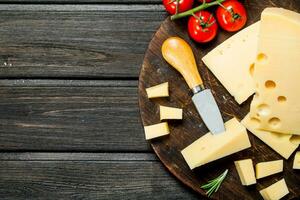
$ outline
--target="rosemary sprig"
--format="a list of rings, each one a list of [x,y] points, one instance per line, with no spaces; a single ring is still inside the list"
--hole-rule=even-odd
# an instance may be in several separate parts
[[[217,192],[219,188],[226,176],[228,172],[228,169],[226,169],[221,175],[216,178],[212,180],[208,181],[208,183],[200,187],[205,190],[206,190],[206,194],[207,194],[209,198],[214,192]]]

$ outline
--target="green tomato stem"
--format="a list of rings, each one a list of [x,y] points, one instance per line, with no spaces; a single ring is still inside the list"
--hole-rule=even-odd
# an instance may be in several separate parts
[[[194,13],[212,6],[218,5],[226,0],[216,0],[216,1],[208,3],[204,3],[194,8],[181,13],[176,14],[171,16],[171,20],[173,20],[181,18],[192,15]]]

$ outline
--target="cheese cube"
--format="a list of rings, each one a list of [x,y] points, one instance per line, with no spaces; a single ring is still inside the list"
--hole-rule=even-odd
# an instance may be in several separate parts
[[[251,104],[250,117],[255,117],[259,122],[258,129],[288,134],[293,134],[300,135],[300,92],[299,88],[300,82],[300,64],[299,60],[300,50],[300,14],[298,13],[281,8],[266,8],[262,13],[261,18],[258,43],[258,52],[254,68],[253,79],[256,86],[256,91],[258,95],[253,100]]]
[[[247,115],[241,122],[249,131],[261,140],[279,154],[286,159],[288,159],[293,152],[297,149],[299,145],[294,136],[271,132],[259,130],[257,129],[259,125],[257,124],[257,120],[256,118],[250,119],[249,115]]]
[[[234,163],[241,181],[242,185],[249,185],[256,184],[256,180],[254,170],[253,163],[251,159],[246,159],[244,160],[235,161]]]
[[[181,151],[182,154],[190,169],[192,169],[221,158],[227,156],[245,149],[251,147],[251,145],[248,137],[247,132],[243,125],[238,122],[237,119],[233,118],[225,123],[225,127],[226,131],[225,132],[213,135],[213,134],[209,132]]]
[[[166,82],[161,84],[160,84],[146,89],[146,91],[148,98],[166,97],[170,96],[169,95],[168,82]]]
[[[206,55],[202,59],[205,64],[234,98],[240,104],[245,101],[248,97],[252,95],[255,91],[254,83],[251,75],[253,68],[254,61],[256,57],[257,50],[257,46],[259,27],[259,21],[242,30],[237,33],[222,43]]]
[[[178,108],[169,107],[163,106],[158,107],[160,108],[160,120],[169,119],[182,119],[182,109]]]
[[[275,160],[277,161],[272,161],[257,163],[256,166],[256,178],[258,179],[272,175],[283,171],[283,160]]]
[[[146,140],[148,140],[162,136],[167,135],[171,132],[169,130],[168,123],[166,122],[162,122],[164,123],[154,124],[156,125],[145,126],[144,128]]]
[[[260,193],[262,196],[264,200],[278,200],[285,196],[289,193],[288,188],[284,179],[281,179],[281,180],[260,191]]]
[[[300,151],[298,151],[295,155],[293,165],[293,169],[300,169]]]

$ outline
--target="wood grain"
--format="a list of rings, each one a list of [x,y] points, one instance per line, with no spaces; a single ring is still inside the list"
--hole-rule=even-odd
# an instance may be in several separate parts
[[[36,78],[41,77],[52,78],[91,78],[95,79],[102,78],[117,78],[137,79],[139,68],[142,62],[145,50],[152,35],[166,16],[161,5],[112,5],[108,4],[98,5],[49,5],[5,4],[0,6],[0,21],[1,25],[0,34],[0,78]]]
[[[155,159],[152,154],[85,154],[37,153],[24,153],[20,154],[0,154],[0,199],[100,199],[197,199],[197,195],[192,193],[172,177],[167,172],[160,162]]]
[[[139,116],[137,101],[137,81],[132,81],[62,80],[0,80],[0,150],[28,151],[32,150],[49,151],[144,151],[150,151],[148,144],[145,140]]]
[[[235,101],[221,84],[203,64],[201,58],[209,51],[232,35],[232,34],[221,31],[216,40],[206,45],[195,44],[188,36],[185,25],[186,21],[178,21],[174,22],[166,19],[154,36],[148,47],[140,75],[139,82],[139,100],[142,120],[144,125],[151,125],[159,122],[159,112],[158,105],[163,105],[183,108],[184,112],[183,116],[184,120],[180,122],[170,122],[170,135],[165,137],[156,139],[151,141],[151,145],[158,156],[164,164],[176,177],[199,193],[204,195],[204,191],[199,186],[222,173],[225,169],[229,169],[229,173],[218,193],[212,197],[216,199],[262,199],[258,191],[270,185],[283,177],[284,177],[289,187],[290,193],[286,199],[292,199],[300,196],[300,174],[292,169],[292,155],[289,160],[284,162],[284,172],[258,181],[257,185],[250,187],[245,187],[241,185],[239,178],[234,166],[233,161],[241,159],[249,158],[253,159],[254,163],[269,160],[283,159],[279,155],[258,139],[251,134],[249,136],[253,147],[191,171],[181,155],[180,151],[197,139],[208,132],[208,130],[199,116],[191,100],[191,96],[189,88],[180,74],[170,67],[162,57],[161,52],[161,45],[168,37],[175,36],[183,37],[191,46],[194,52],[198,65],[198,67],[206,88],[211,89],[219,106],[224,120],[226,121],[233,117],[241,119],[249,112],[249,106],[251,98],[240,106]],[[266,7],[271,6],[283,7],[300,12],[300,4],[295,1],[282,1],[278,0],[268,1],[253,0],[244,2],[247,9],[249,19],[247,23],[249,25],[259,20],[261,11]],[[144,88],[167,81],[169,82],[170,98],[148,99]]]

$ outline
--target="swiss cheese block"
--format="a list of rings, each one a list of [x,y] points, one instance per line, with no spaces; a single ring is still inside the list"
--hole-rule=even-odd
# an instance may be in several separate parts
[[[283,134],[273,132],[263,131],[258,129],[259,124],[256,118],[251,119],[248,114],[241,122],[249,131],[261,140],[279,154],[286,159],[288,159],[292,153],[296,150],[299,144],[296,140],[294,142],[293,138],[297,138],[291,135]]]
[[[155,86],[149,87],[151,88],[146,88],[146,91],[148,98],[166,97],[170,96],[169,95],[168,82],[166,82]]]
[[[209,132],[181,151],[182,154],[190,169],[192,169],[221,158],[232,154],[247,148],[251,147],[251,145],[248,137],[247,132],[243,125],[239,122],[234,118],[225,123],[225,127],[226,131],[215,135]]]
[[[155,138],[162,136],[167,135],[170,133],[169,130],[168,123],[166,122],[162,122],[164,123],[153,124],[155,125],[145,126],[144,128],[146,141],[147,140]]]
[[[298,151],[295,155],[293,165],[293,169],[300,169],[300,151]]]
[[[251,76],[253,64],[256,57],[259,26],[259,22],[257,22],[240,31],[231,37],[211,51],[207,55],[202,58],[203,61],[206,65],[234,98],[240,104],[246,100],[250,96],[255,92],[255,89],[252,77]]]
[[[160,108],[160,120],[171,119],[182,119],[182,109],[178,108],[163,106],[158,107]]]
[[[260,191],[260,193],[262,196],[264,200],[278,200],[287,195],[289,192],[288,188],[284,179],[282,179],[280,180],[266,188]]]
[[[258,52],[255,63],[253,77],[256,87],[256,95],[251,104],[250,116],[256,119],[259,123],[258,129],[289,134],[293,134],[300,135],[300,85],[300,64],[299,60],[300,54],[300,14],[280,8],[267,8],[262,12],[258,43]]]
[[[256,173],[256,178],[258,179],[266,177],[283,171],[283,160],[277,160],[273,161],[270,161],[257,163],[255,167]]]
[[[246,186],[254,184],[256,184],[255,172],[254,171],[253,163],[251,159],[245,159],[243,160],[235,161],[234,163],[241,181],[242,185],[246,185]]]

